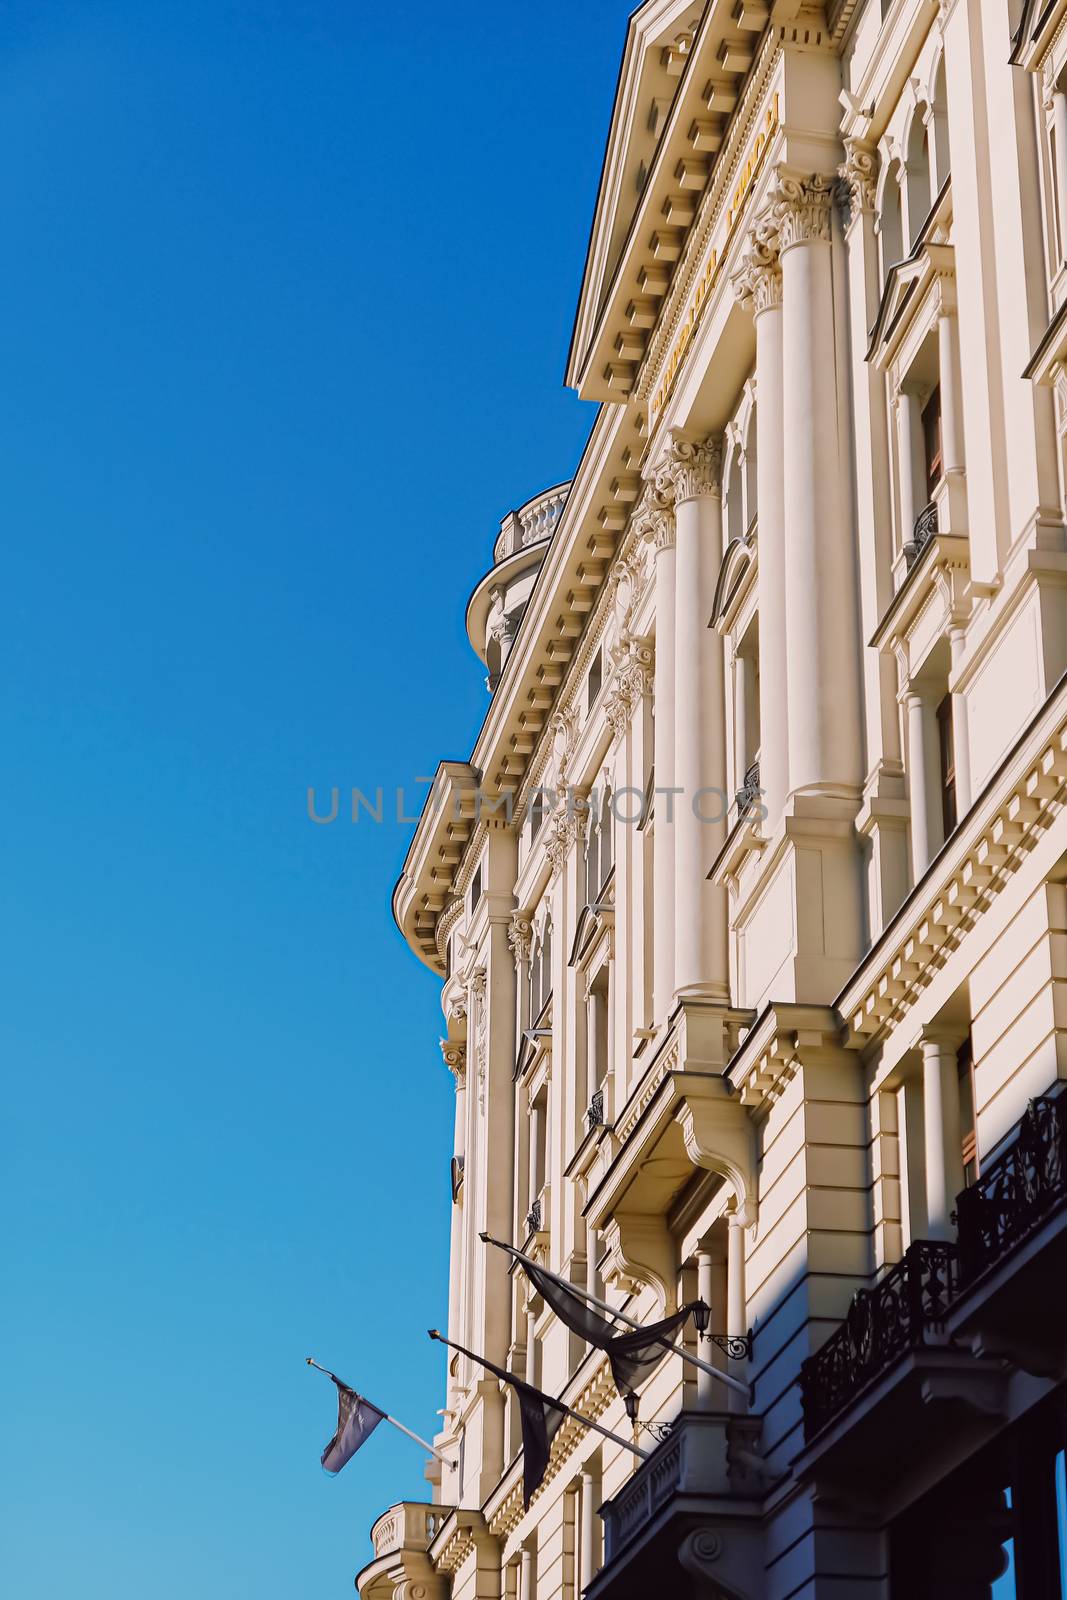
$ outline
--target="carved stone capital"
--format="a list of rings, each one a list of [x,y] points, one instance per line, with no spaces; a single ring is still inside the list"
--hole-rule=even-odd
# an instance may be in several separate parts
[[[529,918],[520,912],[514,912],[511,917],[508,928],[508,942],[517,965],[530,960],[532,941],[532,924]]]
[[[675,506],[697,497],[721,493],[722,471],[722,440],[711,438],[697,443],[677,435],[673,435],[657,472],[656,485],[669,485],[669,492]]]
[[[833,180],[818,173],[803,179],[780,173],[773,213],[778,226],[781,253],[798,244],[817,242],[829,242],[831,237],[831,210],[834,186]]]
[[[765,220],[750,230],[741,259],[741,265],[730,281],[738,300],[757,316],[764,311],[780,307],[782,299],[782,281],[777,232],[772,222]]]
[[[878,170],[878,152],[864,141],[848,137],[844,141],[845,162],[837,169],[848,200],[850,220],[854,222],[862,212],[874,213]]]
[[[609,685],[605,703],[605,718],[612,730],[614,740],[620,740],[632,720],[634,711],[644,694],[652,694],[654,683],[654,658],[652,648],[638,639],[630,639],[618,658],[615,673]]]
[[[639,538],[650,544],[657,550],[673,547],[675,539],[675,531],[673,505],[673,487],[668,479],[657,475],[655,479],[647,484],[634,515],[634,528]]]

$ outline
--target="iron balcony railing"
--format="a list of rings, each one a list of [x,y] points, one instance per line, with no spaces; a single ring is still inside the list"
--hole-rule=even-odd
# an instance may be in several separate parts
[[[921,1344],[929,1326],[943,1321],[955,1295],[958,1278],[957,1247],[947,1242],[915,1240],[901,1258],[873,1288],[858,1291],[840,1328],[802,1365],[800,1378],[806,1437],[812,1438],[903,1354]]]
[[[592,1132],[595,1128],[605,1126],[604,1092],[602,1088],[596,1090],[592,1096],[586,1113],[587,1131]]]
[[[958,1195],[956,1215],[961,1284],[967,1286],[1019,1244],[1067,1198],[1067,1107],[1064,1096],[1045,1096],[1031,1101],[1020,1123],[1016,1140],[988,1165],[977,1180]]]
[[[938,532],[938,511],[936,503],[930,502],[919,514],[915,522],[911,539],[903,546],[908,570],[912,567],[931,540]]]
[[[806,1436],[809,1440],[904,1353],[922,1343],[929,1327],[943,1322],[956,1299],[989,1270],[996,1266],[1067,1201],[1067,1093],[1043,1096],[1030,1102],[1013,1141],[987,1165],[978,1179],[959,1194],[956,1207],[957,1243],[915,1241],[896,1265],[871,1289],[858,1291],[843,1323],[817,1352],[802,1364],[801,1384]]]

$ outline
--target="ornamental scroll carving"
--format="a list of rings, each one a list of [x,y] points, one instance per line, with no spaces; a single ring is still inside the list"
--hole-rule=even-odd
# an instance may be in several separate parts
[[[878,159],[876,150],[865,142],[847,137],[844,141],[845,151],[845,160],[838,170],[845,196],[847,200],[850,220],[854,222],[862,212],[874,213],[875,208],[878,171]]]
[[[511,917],[508,927],[508,942],[516,964],[528,963],[531,955],[532,939],[532,923],[528,917],[516,912]]]
[[[722,440],[710,438],[697,443],[676,435],[671,438],[666,454],[659,463],[656,476],[657,487],[677,505],[696,498],[721,492],[722,472]]]
[[[795,245],[812,242],[829,242],[831,238],[831,209],[834,187],[833,180],[817,173],[803,179],[780,174],[773,209],[778,226],[779,249],[783,252]]]
[[[739,302],[758,316],[761,312],[779,307],[782,302],[782,280],[777,231],[772,219],[765,216],[750,230],[738,272],[733,275],[731,283]]]
[[[632,525],[638,538],[652,545],[656,551],[673,547],[675,540],[675,528],[673,506],[673,487],[669,480],[658,474],[655,479],[647,483],[632,520]]]

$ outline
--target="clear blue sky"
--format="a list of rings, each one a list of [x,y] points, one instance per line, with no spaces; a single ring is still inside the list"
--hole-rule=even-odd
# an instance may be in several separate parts
[[[504,511],[574,469],[592,417],[561,382],[627,11],[625,0],[443,6],[335,0],[9,0],[0,11],[0,447],[5,559],[0,595],[4,756],[2,1221],[4,1249],[0,1586],[18,1600],[320,1600],[348,1595],[377,1512],[423,1490],[421,1453],[383,1429],[336,1482],[317,1465],[334,1420],[332,1387],[302,1364],[311,1352],[430,1434],[443,1396],[442,1363],[423,1330],[444,1317],[452,1088],[440,1058],[437,986],[399,941],[388,904],[410,829],[307,822],[306,786],[399,784],[469,750],[486,702],[481,671],[463,636],[463,609]]]

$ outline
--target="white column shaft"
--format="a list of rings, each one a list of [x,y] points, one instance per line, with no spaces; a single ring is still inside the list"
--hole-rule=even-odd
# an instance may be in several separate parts
[[[781,816],[789,784],[786,637],[784,446],[782,346],[783,322],[781,303],[775,303],[758,313],[755,320],[757,372],[757,503],[759,556],[759,607],[758,630],[760,662],[760,786],[767,815],[766,829],[771,832]]]
[[[713,1304],[713,1263],[709,1252],[701,1250],[697,1254],[697,1294],[710,1308]],[[704,1410],[714,1410],[716,1382],[708,1371],[697,1369],[697,1400],[698,1408]],[[710,1360],[710,1341],[702,1340],[701,1358],[706,1361]]]
[[[956,1196],[963,1185],[958,1084],[956,1051],[952,1043],[935,1037],[922,1040],[924,1131],[928,1230],[930,1238],[945,1240],[954,1237],[950,1219]]]
[[[1060,259],[1067,260],[1067,95],[1058,89],[1053,97],[1057,200]]]
[[[958,323],[954,312],[943,311],[938,320],[939,378],[941,413],[941,449],[943,468],[945,475],[962,471],[964,463],[961,413],[960,370],[958,339]]]
[[[662,542],[655,559],[656,636],[655,683],[654,764],[656,794],[654,799],[653,976],[655,1022],[663,1023],[671,1008],[674,991],[674,815],[678,798],[663,791],[676,787],[674,749],[675,711],[675,586],[676,562],[673,542]]]
[[[677,798],[674,838],[675,862],[675,986],[679,993],[699,993],[725,1001],[729,996],[726,891],[707,882],[707,873],[724,840],[726,829],[725,691],[722,638],[709,624],[715,581],[721,562],[722,536],[720,496],[703,494],[676,503],[676,535],[675,782],[682,792]]]
[[[830,241],[801,231],[802,237],[782,248],[783,316],[784,471],[789,493],[786,502],[785,574],[789,605],[786,641],[789,689],[789,792],[830,793],[857,792],[862,778],[858,596],[852,534],[844,503],[841,451],[849,446],[839,410],[837,347],[842,332],[837,326]]]
[[[917,883],[925,871],[931,856],[928,789],[929,785],[926,756],[926,712],[921,696],[913,693],[906,697],[908,748],[908,780],[910,811],[913,880]]]
[[[592,1582],[596,1572],[596,1519],[598,1512],[599,1487],[595,1473],[585,1471],[581,1474],[579,1575],[580,1588],[583,1593]]]
[[[736,1214],[728,1218],[727,1247],[727,1324],[725,1332],[729,1335],[743,1335],[747,1329],[747,1302],[745,1282],[745,1250],[744,1227]],[[743,1361],[730,1361],[730,1373],[741,1381],[745,1381],[746,1375]],[[730,1410],[746,1410],[743,1398],[736,1390],[730,1390]]]

